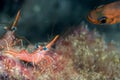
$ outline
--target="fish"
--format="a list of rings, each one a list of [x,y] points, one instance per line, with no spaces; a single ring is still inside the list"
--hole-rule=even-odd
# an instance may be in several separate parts
[[[87,17],[88,21],[92,23],[93,24],[104,24],[102,25],[106,24],[110,25],[109,24],[111,25],[112,24],[120,23],[120,1],[117,1],[103,5],[101,5],[94,9],[89,12]]]

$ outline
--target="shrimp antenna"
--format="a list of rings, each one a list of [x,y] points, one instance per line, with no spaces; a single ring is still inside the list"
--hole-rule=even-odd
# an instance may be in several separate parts
[[[20,15],[20,9],[17,13],[16,17],[12,25],[11,29],[14,29],[16,26],[18,22]]]

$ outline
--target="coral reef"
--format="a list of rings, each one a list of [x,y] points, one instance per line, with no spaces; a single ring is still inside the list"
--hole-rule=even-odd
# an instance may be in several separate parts
[[[81,24],[78,28],[73,30],[68,35],[62,36],[59,39],[56,43],[55,46],[55,48],[50,49],[47,53],[46,55],[48,55],[52,58],[53,62],[51,65],[45,63],[47,63],[45,59],[42,59],[39,63],[35,64],[26,62],[21,60],[20,59],[9,54],[5,54],[6,49],[5,49],[1,51],[0,60],[0,77],[1,79],[4,78],[4,80],[8,79],[11,80],[119,80],[120,78],[120,55],[118,47],[117,48],[116,43],[111,41],[110,43],[105,42],[104,37],[102,36],[95,30],[92,31],[88,30],[87,25],[83,24]],[[18,46],[13,46],[11,48],[17,51],[21,51],[22,49]],[[30,48],[24,48],[27,50],[34,51],[34,45],[31,45],[27,47],[32,47],[30,50]],[[40,43],[43,44],[45,43]]]
[[[69,35],[57,45],[57,49],[61,51],[62,51],[63,55],[70,56],[66,59],[70,59],[68,60],[71,61],[70,67],[66,67],[71,71],[65,71],[69,74],[70,72],[72,75],[73,76],[69,75],[67,79],[64,78],[59,80],[63,80],[96,80],[119,80],[120,78],[120,55],[119,50],[116,45],[117,44],[111,41],[110,43],[105,42],[103,36],[99,35],[96,30],[92,31],[90,31],[87,29],[87,25],[82,24],[78,29],[74,30],[74,32],[70,35]],[[74,77],[73,71],[74,72],[78,75],[74,78],[71,77]],[[72,70],[71,68],[72,66]]]

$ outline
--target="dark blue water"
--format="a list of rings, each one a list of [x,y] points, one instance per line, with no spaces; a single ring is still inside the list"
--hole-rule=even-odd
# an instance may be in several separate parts
[[[93,9],[100,5],[101,5],[113,2],[118,0],[34,0],[36,1],[30,0],[0,0],[0,23],[7,23],[11,24],[18,10],[21,9],[21,17],[19,22],[18,25],[17,35],[20,36],[26,37],[28,40],[34,43],[40,41],[46,41],[57,34],[63,34],[70,28],[74,26],[75,27],[76,27],[82,22],[80,21],[85,21],[88,25],[88,26],[91,30],[95,28],[102,34],[106,34],[107,36],[114,35],[118,32],[117,35],[120,31],[120,29],[118,23],[116,27],[116,25],[95,25],[88,22],[86,18],[88,13]],[[116,37],[114,38],[112,38],[113,39],[119,40],[116,35]],[[111,36],[107,38],[110,38],[107,40],[111,40]]]

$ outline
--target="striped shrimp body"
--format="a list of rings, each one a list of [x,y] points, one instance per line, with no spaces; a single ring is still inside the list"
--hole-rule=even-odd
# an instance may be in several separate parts
[[[46,47],[39,46],[36,50],[31,53],[27,52],[29,51],[23,50],[22,50],[19,52],[13,50],[9,50],[5,51],[5,53],[10,54],[19,59],[27,62],[32,62],[34,64],[38,64],[41,60],[45,59],[49,65],[52,61],[52,57],[51,57],[48,55],[47,54],[49,50],[50,50],[52,45],[55,43],[59,36],[58,34],[51,42],[46,45]]]
[[[6,32],[0,39],[0,50],[5,49],[3,48],[7,48],[7,49],[12,46],[15,45],[18,39],[16,38],[15,37],[16,26],[19,18],[20,16],[20,11],[18,11],[17,15],[14,22],[13,23],[11,27],[5,27],[6,31]],[[18,40],[18,42],[19,42],[19,41]]]
[[[51,58],[47,55],[45,54],[49,51],[45,50],[38,50],[32,53],[27,52],[29,51],[23,50],[18,53],[14,51],[10,50],[5,52],[9,53],[15,57],[21,60],[28,62],[32,62],[33,64],[37,64],[43,59],[49,60]]]

